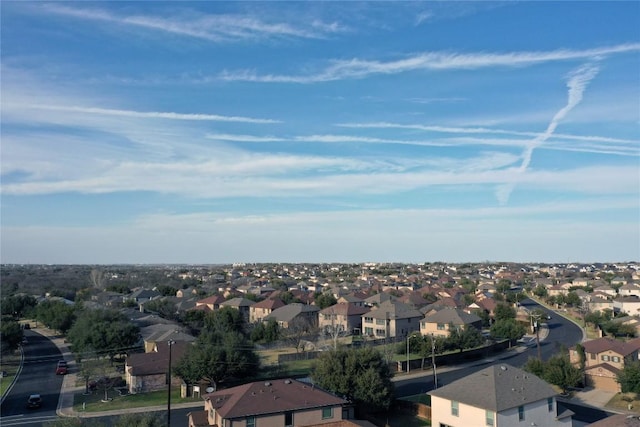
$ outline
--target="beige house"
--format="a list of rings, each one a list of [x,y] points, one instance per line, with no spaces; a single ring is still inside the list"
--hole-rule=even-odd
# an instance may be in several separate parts
[[[431,425],[439,427],[502,427],[525,426],[547,426],[572,427],[572,411],[559,413],[556,401],[556,393],[551,386],[536,376],[506,364],[497,364],[489,367],[430,392],[432,417]]]
[[[351,418],[351,411],[347,405],[347,401],[309,384],[291,379],[278,379],[278,380],[254,382],[204,395],[204,410],[188,413],[189,427],[221,426],[230,427],[283,427],[324,425]]]
[[[284,306],[285,304],[281,299],[277,298],[270,299],[268,298],[254,304],[250,306],[249,311],[249,321],[252,323],[260,322],[274,310]]]
[[[384,338],[403,337],[420,330],[420,321],[423,317],[422,313],[408,305],[403,303],[387,300],[372,308],[372,310],[362,316],[362,322],[363,334],[377,338]]]
[[[331,333],[335,331],[343,332],[351,334],[356,330],[360,331],[362,328],[362,316],[372,310],[368,307],[344,302],[338,303],[324,309],[319,312],[319,327]]]
[[[459,309],[443,309],[424,318],[420,323],[420,333],[425,336],[430,335],[446,337],[450,335],[452,329],[461,329],[467,327],[474,327],[479,330],[482,328],[482,319],[473,313],[468,313]]]
[[[615,313],[626,313],[633,316],[636,315],[640,315],[640,298],[633,296],[628,296],[626,297],[618,297],[613,300],[613,309]]]
[[[639,360],[640,350],[640,338],[634,339],[626,342],[607,337],[604,337],[593,340],[584,342],[583,346],[585,350],[585,374],[587,385],[596,388],[608,391],[621,392],[620,385],[616,381],[618,373],[623,369],[626,363]],[[576,348],[570,349],[570,359],[573,364],[579,365],[580,361],[580,357]]]

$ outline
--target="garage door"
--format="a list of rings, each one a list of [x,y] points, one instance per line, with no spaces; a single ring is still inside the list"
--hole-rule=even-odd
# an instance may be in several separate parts
[[[620,386],[614,378],[599,376],[587,375],[588,385],[601,390],[616,392],[620,392]]]

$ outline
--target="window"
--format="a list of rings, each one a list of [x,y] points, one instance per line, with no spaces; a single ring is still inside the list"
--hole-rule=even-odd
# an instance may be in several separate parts
[[[385,325],[385,320],[383,319],[376,319],[376,324],[379,325]]]
[[[459,407],[457,406],[460,404],[456,401],[451,401],[451,414],[454,416],[458,416],[459,414]]]
[[[590,353],[590,358],[591,360],[595,360],[596,358],[596,354],[594,353]]]
[[[373,318],[371,317],[365,317],[364,320],[365,318],[365,323],[371,323],[373,322]]]
[[[256,423],[256,421],[255,417],[247,417],[246,420],[246,427],[255,427]]]
[[[443,330],[445,329],[445,325],[441,323],[438,323],[437,325],[437,329],[439,330]]]
[[[519,421],[524,421],[525,419],[525,417],[524,406],[519,406],[518,409],[518,417]]]
[[[601,358],[602,361],[609,361],[609,356],[607,355],[602,355]]]
[[[365,327],[364,330],[365,328],[365,334],[368,335],[373,335],[373,328],[369,327]]]
[[[487,411],[489,410],[485,411],[485,415],[486,425],[489,426],[494,426],[494,412],[492,411]]]
[[[289,427],[293,426],[293,412],[289,411],[290,412],[285,412],[285,427]]]
[[[612,356],[612,358],[611,358],[613,362],[620,362],[620,358],[617,356]]]
[[[379,336],[385,336],[385,330],[383,329],[376,329],[376,335]]]
[[[328,419],[333,418],[333,408],[329,407],[331,408],[323,408],[322,411],[322,419]],[[249,427],[248,425],[247,427]]]
[[[551,397],[547,399],[548,411],[551,412],[553,411],[553,397],[552,399]]]

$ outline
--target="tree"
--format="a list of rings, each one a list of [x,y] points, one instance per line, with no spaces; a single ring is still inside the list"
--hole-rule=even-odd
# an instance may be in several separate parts
[[[7,315],[11,315],[20,318],[24,317],[26,313],[30,312],[38,304],[33,296],[21,295],[14,295],[12,296],[7,296],[3,298],[0,303],[0,313]]]
[[[545,365],[543,379],[552,384],[556,385],[561,388],[563,392],[567,391],[569,387],[575,387],[582,381],[583,373],[580,369],[571,364],[568,353],[566,351],[550,358]]]
[[[525,327],[520,323],[513,319],[501,319],[496,321],[491,327],[490,332],[491,336],[497,339],[507,339],[512,341],[517,340],[521,338],[525,335],[526,331]]]
[[[338,349],[327,352],[323,352],[313,365],[311,376],[313,381],[321,387],[338,395],[343,396],[355,403],[359,408],[377,410],[388,409],[391,405],[393,394],[393,384],[391,380],[392,374],[381,353],[371,347],[365,347],[360,349]]]
[[[321,310],[336,304],[338,300],[330,293],[326,292],[321,294],[320,294],[315,297],[315,302],[316,304]]]
[[[0,340],[2,343],[2,349],[6,348],[12,350],[16,350],[20,344],[23,338],[23,332],[18,322],[14,320],[10,320],[5,318],[2,321],[0,328]]]
[[[99,355],[108,355],[112,360],[115,355],[127,352],[139,341],[140,335],[139,328],[120,313],[113,310],[99,309],[95,310],[87,309],[80,312],[72,327],[68,332],[67,338],[72,344],[74,352],[80,353],[88,351],[94,351]]]
[[[244,378],[255,374],[259,366],[259,356],[255,353],[253,345],[244,334],[245,327],[243,318],[235,308],[226,307],[207,316],[204,327],[195,344],[189,348],[174,370],[176,374],[189,384],[193,384],[202,380],[208,380],[212,385],[233,378]]]
[[[635,361],[631,362],[626,362],[623,369],[618,373],[616,381],[621,385],[621,391],[624,393],[632,392],[633,393],[640,394],[640,361]]]
[[[298,316],[291,321],[283,332],[284,336],[298,352],[302,349],[303,351],[303,342],[304,338],[312,333],[317,331],[316,327],[308,317]]]
[[[538,359],[530,358],[524,366],[524,370],[533,374],[543,379],[549,383],[557,386],[561,388],[564,393],[571,387],[574,387],[581,383],[583,376],[583,371],[579,368],[571,364],[567,350],[561,350],[560,353],[553,356],[545,363]]]
[[[506,319],[516,319],[516,314],[515,309],[507,304],[500,303],[495,307],[494,317],[496,321]]]
[[[64,334],[71,328],[76,316],[76,309],[74,305],[68,305],[62,301],[54,300],[47,300],[40,303],[36,308],[36,319],[40,321],[47,327],[58,331]]]
[[[449,327],[450,333],[446,340],[445,346],[449,349],[463,351],[464,349],[477,347],[483,344],[485,340],[480,331],[474,327],[468,326],[461,328],[456,328],[451,325]]]

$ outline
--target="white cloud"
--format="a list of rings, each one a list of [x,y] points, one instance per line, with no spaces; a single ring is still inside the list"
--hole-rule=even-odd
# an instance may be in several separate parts
[[[346,27],[336,22],[326,23],[316,19],[306,25],[299,21],[294,24],[286,22],[270,22],[254,16],[225,14],[215,15],[186,10],[176,11],[172,9],[170,17],[157,15],[128,15],[118,14],[101,9],[84,7],[80,8],[58,4],[43,4],[42,9],[48,13],[91,21],[100,21],[148,30],[161,32],[200,39],[216,43],[245,40],[261,40],[284,37],[317,39],[346,31]]]
[[[532,52],[488,53],[465,53],[431,52],[423,53],[397,60],[387,61],[364,60],[356,58],[349,60],[334,60],[329,66],[317,73],[304,75],[287,75],[265,74],[261,75],[252,70],[223,71],[218,78],[227,81],[247,81],[273,83],[299,83],[304,84],[365,77],[370,75],[383,74],[395,74],[417,70],[440,70],[463,69],[468,70],[493,67],[521,67],[550,62],[601,58],[605,56],[622,53],[635,52],[640,50],[640,43],[631,43],[606,47],[582,50],[572,50],[562,49],[550,51]]]

